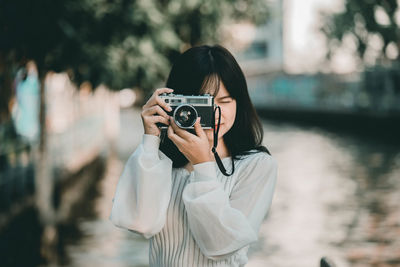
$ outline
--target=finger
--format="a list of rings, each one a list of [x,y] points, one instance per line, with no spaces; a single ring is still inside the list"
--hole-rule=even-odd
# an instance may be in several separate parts
[[[170,125],[172,126],[174,133],[181,137],[182,138],[188,141],[190,141],[193,137],[194,135],[185,130],[181,128],[177,125],[172,117],[170,117]]]
[[[200,116],[196,121],[195,125],[194,126],[195,131],[197,136],[199,137],[203,137],[206,136],[206,135],[200,123],[201,119]]]
[[[186,142],[185,141],[185,140],[180,137],[174,133],[173,127],[169,126],[167,132],[168,137],[174,144],[178,146]]]
[[[172,109],[169,104],[166,103],[161,97],[157,96],[155,98],[156,103],[160,106],[166,110],[170,112],[171,110],[172,112]]]
[[[159,95],[163,93],[172,93],[174,90],[170,88],[166,88],[166,87],[164,88],[160,88],[156,89],[154,93],[152,94],[155,95]]]
[[[149,120],[153,123],[162,123],[166,125],[170,125],[169,119],[167,119],[161,116],[153,116],[149,117]]]
[[[153,95],[155,96],[156,103],[168,111],[170,111],[172,110],[169,104],[165,103],[165,101],[158,96],[164,93],[172,93],[174,90],[170,88],[158,88]]]
[[[162,116],[166,118],[167,119],[169,119],[169,116],[160,106],[156,105],[154,106],[153,106],[144,110],[142,113],[145,116],[149,116],[157,114]]]
[[[155,105],[156,104],[155,97],[155,93],[152,94],[152,95],[148,100],[143,107],[143,109],[145,109]]]
[[[168,88],[159,88],[155,90],[155,91],[143,107],[143,109],[153,106],[161,103],[158,103],[157,98],[159,98],[158,96],[163,93],[171,93],[175,90]],[[162,102],[164,102],[163,100]]]

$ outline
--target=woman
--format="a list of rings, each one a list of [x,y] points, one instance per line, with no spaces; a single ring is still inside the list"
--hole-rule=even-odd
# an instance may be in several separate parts
[[[144,128],[144,134],[142,142],[128,160],[117,186],[110,218],[115,225],[141,234],[150,239],[150,266],[244,266],[247,261],[247,251],[250,244],[257,240],[259,228],[271,204],[277,173],[277,164],[265,147],[261,145],[263,136],[262,128],[250,100],[244,75],[234,57],[222,46],[202,46],[189,49],[178,58],[172,68],[165,88],[158,88],[143,107],[142,117]],[[177,94],[196,95],[206,93],[214,95],[216,104],[221,108],[220,127],[216,151],[220,157],[230,176],[223,175],[220,170],[211,151],[213,144],[213,130],[203,130],[198,119],[194,127],[194,132],[189,132],[178,127],[165,111],[171,108],[159,97],[161,93],[173,93]],[[161,133],[156,123],[168,125],[167,135],[162,142],[159,137]],[[215,116],[217,125],[219,116]]]

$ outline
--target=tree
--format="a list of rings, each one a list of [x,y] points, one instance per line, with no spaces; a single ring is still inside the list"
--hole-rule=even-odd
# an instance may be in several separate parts
[[[222,35],[219,29],[221,25],[238,19],[251,21],[258,23],[265,21],[267,12],[267,2],[263,0],[225,0],[221,1],[207,0],[120,0],[116,1],[102,0],[40,0],[1,0],[0,11],[0,122],[10,119],[8,103],[12,93],[12,82],[17,69],[29,60],[33,60],[37,64],[41,86],[41,107],[40,118],[41,128],[40,143],[42,148],[45,139],[44,122],[44,79],[47,72],[51,70],[56,72],[67,71],[77,85],[88,80],[94,88],[101,83],[112,89],[119,89],[136,86],[148,92],[166,78],[170,63],[182,48],[206,42],[219,42]]]
[[[35,60],[42,80],[48,71],[67,71],[78,85],[84,81],[90,81],[95,88],[98,84],[103,83],[112,89],[135,86],[148,90],[165,79],[170,63],[182,48],[206,42],[219,42],[221,37],[219,27],[223,24],[236,19],[248,20],[258,23],[265,21],[267,12],[267,2],[262,0],[229,0],[219,1],[207,0],[203,1],[197,0],[188,1],[178,0],[121,0],[117,1],[99,0],[75,0],[63,1],[43,0],[39,1],[29,0],[2,0],[0,7],[0,75],[2,79],[2,100],[8,99],[10,94],[10,82],[17,68],[29,60]],[[2,104],[2,114],[6,110]]]
[[[378,0],[374,1],[356,0],[346,0],[342,12],[334,14],[324,14],[324,23],[322,30],[328,38],[328,43],[330,50],[330,54],[336,50],[340,46],[344,39],[349,36],[355,40],[358,55],[364,62],[374,64],[378,61],[400,61],[400,22],[396,20],[396,12],[400,12],[397,0]],[[372,48],[374,46],[376,56],[367,55],[368,49]]]

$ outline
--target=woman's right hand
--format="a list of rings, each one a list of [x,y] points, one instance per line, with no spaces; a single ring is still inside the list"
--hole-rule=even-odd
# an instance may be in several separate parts
[[[160,135],[160,130],[156,123],[162,123],[168,125],[170,124],[169,119],[169,115],[163,110],[172,111],[171,107],[158,96],[163,93],[172,93],[174,89],[166,88],[160,88],[155,90],[153,94],[142,108],[141,118],[142,118],[144,129],[144,133],[147,134],[158,136]]]

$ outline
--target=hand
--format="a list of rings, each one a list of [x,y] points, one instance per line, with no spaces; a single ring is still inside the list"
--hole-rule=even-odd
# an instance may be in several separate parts
[[[168,128],[168,136],[170,140],[174,143],[182,154],[189,160],[192,165],[209,161],[213,161],[213,157],[208,139],[205,133],[200,124],[200,118],[198,118],[194,126],[195,131],[196,135],[178,127],[175,123],[172,117],[170,119],[170,125]]]
[[[160,88],[155,90],[153,94],[147,102],[142,108],[141,116],[144,128],[144,133],[153,135],[158,136],[160,135],[160,130],[156,123],[161,123],[169,125],[169,117],[167,113],[163,109],[170,111],[173,109],[158,96],[163,93],[172,93],[174,89],[166,88]]]

